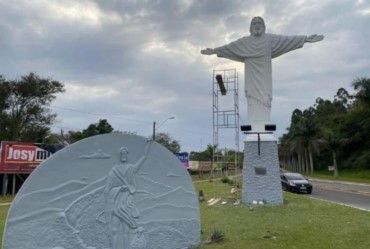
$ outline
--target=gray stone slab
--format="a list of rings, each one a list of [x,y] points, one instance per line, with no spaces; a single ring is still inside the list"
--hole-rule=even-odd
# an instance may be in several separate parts
[[[276,141],[260,141],[260,155],[258,152],[258,141],[245,141],[243,172],[243,187],[242,202],[248,204],[259,203],[262,201],[266,204],[283,204],[283,197],[281,184],[277,145]]]
[[[3,249],[111,249],[190,248],[200,244],[200,229],[199,202],[189,174],[178,159],[169,151],[159,144],[138,136],[122,134],[107,134],[84,139],[58,152],[43,163],[33,172],[24,184],[15,199],[9,211],[3,238]]]

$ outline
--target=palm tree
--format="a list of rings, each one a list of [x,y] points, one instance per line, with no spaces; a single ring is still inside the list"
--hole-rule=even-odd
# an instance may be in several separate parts
[[[310,117],[304,117],[295,125],[291,131],[291,135],[294,142],[295,149],[299,152],[301,156],[303,155],[302,161],[308,160],[309,166],[309,172],[312,176],[314,171],[313,156],[313,152],[319,153],[319,147],[318,136],[320,129],[319,124],[314,117],[310,115]],[[301,170],[307,171],[303,165],[301,165]]]
[[[205,152],[208,157],[211,158],[211,177],[213,180],[214,174],[214,162],[216,157],[217,159],[217,144],[215,145],[208,144],[206,149]]]
[[[323,135],[321,139],[319,139],[319,142],[323,144],[324,144],[324,146],[330,150],[332,154],[332,161],[334,169],[334,177],[336,177],[337,178],[339,174],[338,173],[337,156],[337,152],[341,145],[344,140],[343,138],[340,138],[339,133],[337,133],[333,130],[332,130],[327,129],[322,132]]]

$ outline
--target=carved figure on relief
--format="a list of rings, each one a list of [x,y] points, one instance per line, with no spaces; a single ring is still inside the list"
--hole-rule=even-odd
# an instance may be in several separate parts
[[[104,195],[106,204],[106,223],[109,237],[112,249],[130,248],[135,229],[138,229],[137,219],[139,216],[139,212],[134,203],[134,197],[136,190],[136,186],[135,175],[140,169],[146,159],[149,148],[152,142],[148,142],[143,156],[134,164],[128,163],[128,155],[129,153],[128,148],[124,147],[120,148],[120,157],[121,163],[114,166],[108,174],[107,181],[104,191]]]

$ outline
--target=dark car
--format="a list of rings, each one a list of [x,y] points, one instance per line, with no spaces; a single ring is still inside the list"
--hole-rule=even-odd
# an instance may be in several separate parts
[[[310,194],[312,193],[312,185],[305,177],[300,174],[296,173],[284,173],[282,174],[281,175],[281,181],[283,190],[297,193],[302,192],[304,192]]]

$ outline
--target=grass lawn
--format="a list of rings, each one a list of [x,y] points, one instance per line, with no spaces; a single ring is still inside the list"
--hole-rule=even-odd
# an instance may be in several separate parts
[[[363,211],[312,199],[308,195],[284,193],[285,205],[275,206],[258,206],[251,212],[248,206],[240,205],[236,206],[232,204],[232,199],[227,199],[231,187],[218,181],[211,182],[200,182],[195,184],[196,188],[203,191],[208,199],[214,196],[224,196],[226,200],[230,200],[224,205],[218,204],[210,206],[203,202],[201,208],[202,241],[206,240],[211,234],[213,229],[223,230],[225,237],[224,242],[202,246],[199,248],[219,249],[217,248],[237,249],[246,248],[244,249],[294,248],[325,249],[370,248],[370,212]]]
[[[337,180],[348,181],[357,182],[370,183],[370,170],[354,171],[349,171],[341,170],[343,171],[339,171],[339,176],[340,177],[336,178],[333,176],[333,172],[325,171],[321,171],[315,172],[313,176],[317,178],[320,178],[332,180]]]
[[[1,205],[1,204],[8,203],[12,201],[14,197],[10,196],[5,197],[1,196],[0,198],[0,249],[2,246],[2,237],[4,228],[7,215],[8,211],[10,207],[10,205]]]
[[[351,248],[370,249],[370,212],[363,211],[355,209],[312,199],[308,195],[284,193],[285,205],[275,206],[257,206],[252,212],[249,206],[232,204],[235,197],[230,194],[231,186],[215,179],[213,182],[205,181],[195,183],[196,191],[203,190],[206,198],[220,197],[227,201],[226,205],[216,204],[210,207],[204,202],[200,204],[202,235],[202,241],[207,240],[214,229],[222,230],[225,235],[224,242],[200,245],[200,249],[273,249],[285,248],[314,249],[346,249]],[[0,228],[1,240],[6,217],[9,206],[0,206]],[[11,201],[12,197],[0,198],[0,203]]]

